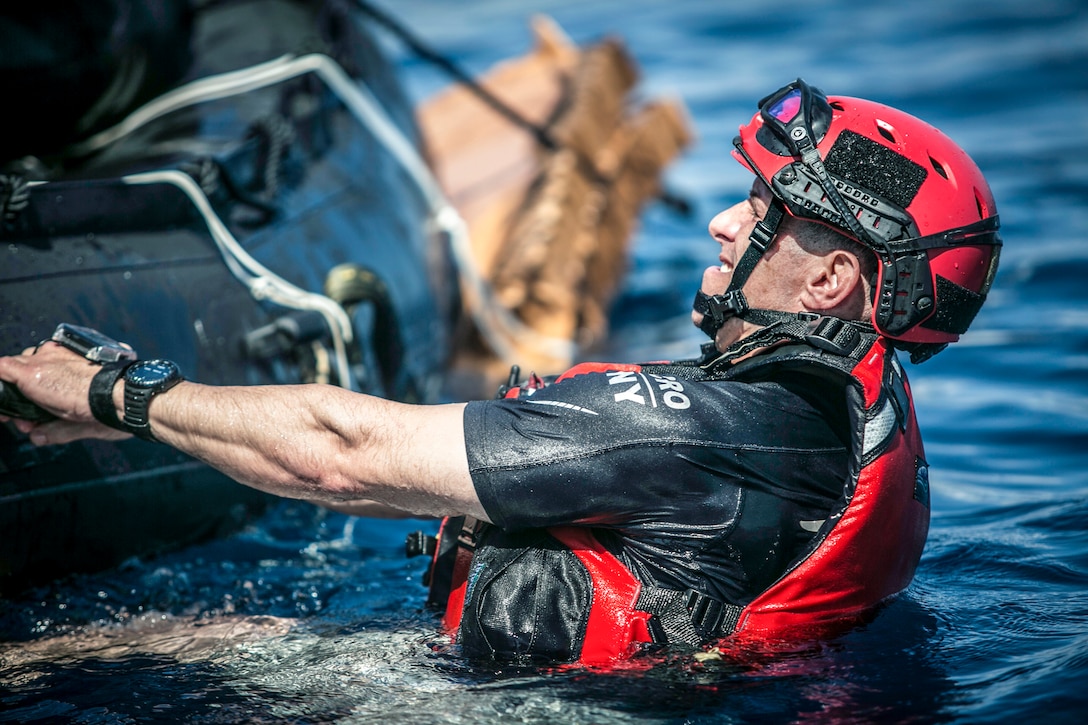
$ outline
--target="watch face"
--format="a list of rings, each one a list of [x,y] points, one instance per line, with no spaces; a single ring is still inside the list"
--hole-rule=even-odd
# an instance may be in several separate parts
[[[145,387],[151,387],[180,376],[180,371],[176,364],[171,361],[163,360],[153,360],[138,363],[129,368],[126,374],[126,380],[134,385]]]

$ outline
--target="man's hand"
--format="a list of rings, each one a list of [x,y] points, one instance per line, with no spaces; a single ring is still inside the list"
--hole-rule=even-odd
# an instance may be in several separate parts
[[[19,431],[29,435],[31,442],[37,445],[61,444],[84,438],[115,440],[127,438],[130,434],[115,430],[97,422],[91,413],[88,398],[91,380],[102,367],[53,342],[47,342],[36,348],[29,348],[17,356],[0,357],[0,380],[14,384],[30,400],[57,417],[53,422],[37,423],[14,419],[14,424]],[[9,418],[0,417],[4,422]]]

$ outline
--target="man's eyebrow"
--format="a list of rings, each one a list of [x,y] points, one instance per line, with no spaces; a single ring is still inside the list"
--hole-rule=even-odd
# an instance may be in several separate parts
[[[761,179],[756,179],[750,187],[748,195],[750,199],[758,199],[762,200],[764,193],[770,197],[773,193],[766,183]]]
[[[754,215],[761,218],[768,205],[762,198],[758,190],[754,186],[749,190],[748,201]]]

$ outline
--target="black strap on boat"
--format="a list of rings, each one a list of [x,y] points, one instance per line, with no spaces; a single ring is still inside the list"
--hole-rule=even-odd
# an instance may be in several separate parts
[[[270,203],[278,196],[280,179],[283,170],[284,162],[291,144],[295,138],[295,129],[287,118],[278,113],[271,113],[256,120],[251,127],[250,135],[260,139],[263,152],[259,159],[261,180],[263,193]]]
[[[16,174],[0,174],[0,231],[14,224],[19,214],[29,205],[29,183],[24,176]]]
[[[654,615],[663,632],[665,641],[669,643],[680,643],[697,647],[733,633],[742,610],[739,606],[718,600],[691,589],[684,591],[644,586],[635,605],[636,609]]]
[[[353,0],[356,7],[377,23],[392,33],[421,58],[437,66],[447,73],[494,110],[515,125],[530,133],[540,145],[552,152],[562,147],[547,129],[527,119],[482,86],[466,71],[451,60],[427,46],[424,42],[415,36],[402,24],[386,13],[365,0]]]

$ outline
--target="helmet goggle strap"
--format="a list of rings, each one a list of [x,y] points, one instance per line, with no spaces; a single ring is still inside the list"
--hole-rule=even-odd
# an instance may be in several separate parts
[[[788,151],[788,155],[799,158],[801,164],[820,188],[836,214],[843,229],[887,260],[890,256],[883,240],[873,234],[858,221],[846,200],[842,196],[827,169],[817,147],[830,122],[832,110],[826,97],[817,89],[798,79],[760,102],[760,114],[763,124]],[[764,179],[773,189],[772,180]],[[739,139],[733,143],[740,149]]]

